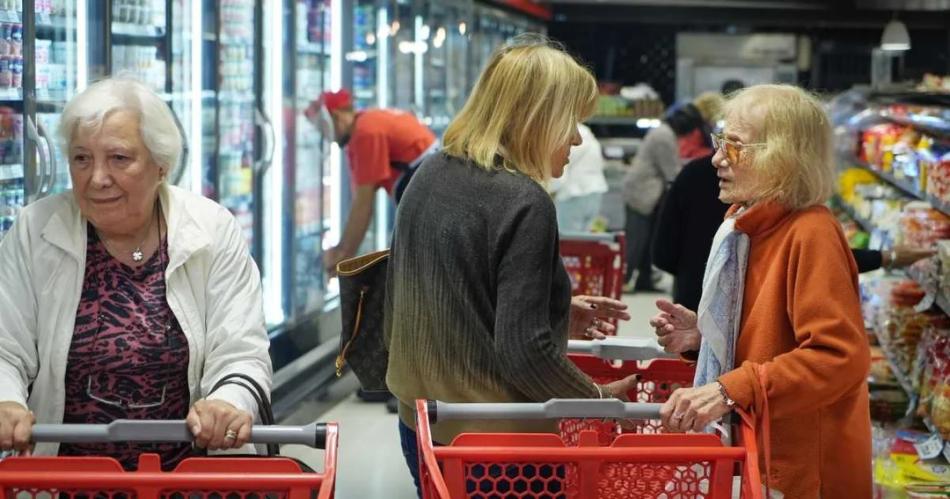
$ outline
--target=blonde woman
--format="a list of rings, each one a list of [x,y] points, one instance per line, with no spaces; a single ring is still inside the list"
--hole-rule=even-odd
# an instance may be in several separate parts
[[[719,177],[720,200],[732,205],[714,240],[707,265],[698,314],[661,300],[658,304],[661,311],[651,322],[661,342],[669,352],[699,355],[694,388],[676,390],[661,411],[666,428],[675,431],[699,431],[736,407],[751,412],[770,426],[771,455],[770,486],[790,498],[871,497],[869,405],[865,382],[869,367],[869,348],[860,310],[856,265],[838,222],[823,204],[831,194],[833,181],[831,125],[819,101],[802,90],[792,86],[760,85],[741,91],[726,104],[724,133],[713,136],[717,151],[712,161]]]
[[[445,132],[443,152],[423,162],[406,191],[397,214],[389,270],[385,329],[389,343],[388,387],[400,401],[400,431],[407,462],[418,486],[413,400],[427,398],[455,402],[524,402],[563,398],[593,398],[623,395],[635,382],[633,377],[600,387],[565,358],[568,335],[589,336],[614,329],[603,318],[630,319],[622,303],[608,298],[570,297],[570,281],[559,256],[556,210],[542,183],[562,175],[571,148],[581,142],[576,125],[593,111],[597,90],[593,75],[543,37],[522,35],[493,55],[462,110]],[[446,421],[433,425],[433,440],[448,444],[456,434],[469,431],[557,431],[552,425],[512,421],[476,422]]]

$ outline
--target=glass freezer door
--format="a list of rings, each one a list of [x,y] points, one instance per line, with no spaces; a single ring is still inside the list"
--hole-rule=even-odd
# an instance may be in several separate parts
[[[379,15],[375,0],[354,0],[353,5],[353,31],[352,50],[346,53],[345,58],[352,68],[352,90],[354,98],[354,104],[357,109],[363,109],[380,106],[379,97],[377,90],[380,43],[377,31]]]
[[[217,79],[217,151],[215,160],[217,171],[217,200],[234,214],[244,231],[247,243],[256,259],[260,264],[260,251],[255,230],[255,200],[254,196],[256,128],[258,114],[254,83],[257,57],[255,51],[255,0],[225,0],[217,3],[219,17],[217,26],[218,40],[216,67]]]
[[[80,68],[78,52],[82,49],[77,42],[77,32],[83,28],[79,26],[80,20],[79,1],[65,2],[34,2],[35,20],[35,36],[33,42],[34,75],[24,83],[34,91],[27,93],[35,96],[35,119],[27,118],[27,136],[30,141],[28,155],[36,159],[40,181],[39,190],[35,193],[40,197],[65,191],[71,187],[66,151],[62,151],[56,136],[61,114],[68,100],[74,96],[80,79],[84,79],[85,70]]]
[[[330,216],[332,203],[329,158],[330,146],[328,137],[322,137],[319,131],[304,115],[305,109],[330,85],[328,80],[331,64],[331,0],[295,0],[294,59],[296,63],[294,75],[295,83],[295,106],[294,119],[296,148],[292,155],[294,167],[294,204],[292,254],[293,261],[292,292],[293,314],[299,316],[315,310],[322,305],[326,292],[326,282],[321,257],[326,233],[330,228]]]
[[[9,231],[20,210],[27,200],[27,188],[33,189],[39,180],[33,174],[28,181],[24,162],[25,134],[23,78],[23,16],[14,3],[13,9],[0,9],[0,240]]]

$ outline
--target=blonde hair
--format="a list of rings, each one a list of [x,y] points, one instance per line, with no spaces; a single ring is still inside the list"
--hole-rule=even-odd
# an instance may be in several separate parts
[[[556,45],[542,35],[528,34],[518,36],[509,44],[496,51],[481,74],[464,106],[448,127],[443,138],[444,149],[449,155],[469,159],[484,169],[502,168],[519,171],[541,183],[550,177],[552,153],[569,142],[577,130],[577,124],[590,116],[595,107],[598,93],[593,75]]]
[[[794,210],[826,202],[833,192],[834,178],[832,130],[829,119],[821,103],[816,97],[802,89],[791,85],[756,85],[739,91],[726,102],[724,111],[727,121],[747,123],[755,136],[750,140],[766,144],[762,148],[753,149],[752,167],[760,172],[764,184],[758,200],[776,200]]]
[[[717,92],[704,92],[697,96],[691,103],[696,107],[705,123],[714,125],[720,117],[725,100],[721,94]]]

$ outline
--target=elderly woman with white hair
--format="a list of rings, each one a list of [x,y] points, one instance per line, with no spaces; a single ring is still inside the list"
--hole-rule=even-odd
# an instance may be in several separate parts
[[[0,449],[30,452],[32,423],[107,423],[117,419],[187,419],[197,447],[213,450],[244,447],[258,407],[257,394],[231,383],[212,390],[225,376],[241,372],[268,392],[272,373],[263,318],[259,271],[248,252],[242,230],[233,216],[221,205],[166,183],[182,154],[182,139],[166,103],[139,82],[125,79],[109,79],[93,84],[66,104],[59,131],[69,163],[73,190],[26,206],[11,231],[0,244]],[[190,444],[39,444],[35,447],[36,454],[105,455],[118,459],[126,469],[134,468],[140,452],[157,452],[168,469],[195,452]]]
[[[717,151],[712,161],[719,178],[720,200],[732,205],[715,236],[703,280],[703,289],[697,313],[663,300],[657,302],[661,312],[650,321],[666,350],[697,359],[694,387],[675,391],[661,411],[666,429],[674,431],[698,431],[736,408],[752,414],[761,426],[768,485],[790,498],[871,497],[871,436],[867,382],[870,360],[869,347],[860,309],[856,264],[837,220],[823,204],[831,196],[834,180],[831,122],[817,99],[799,88],[782,85],[758,85],[743,90],[726,102],[724,132],[713,137]]]

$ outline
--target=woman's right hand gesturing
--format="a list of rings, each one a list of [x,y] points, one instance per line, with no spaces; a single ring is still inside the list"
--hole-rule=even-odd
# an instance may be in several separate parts
[[[682,306],[663,299],[656,300],[656,305],[660,312],[650,320],[650,325],[655,328],[655,332],[658,337],[658,342],[667,353],[679,354],[690,351],[696,351],[700,349],[701,337],[697,323],[697,314]]]
[[[0,402],[0,451],[4,451],[15,450],[20,452],[27,451],[31,448],[31,442],[32,426],[35,422],[35,417],[29,410],[19,403],[10,401]]]

